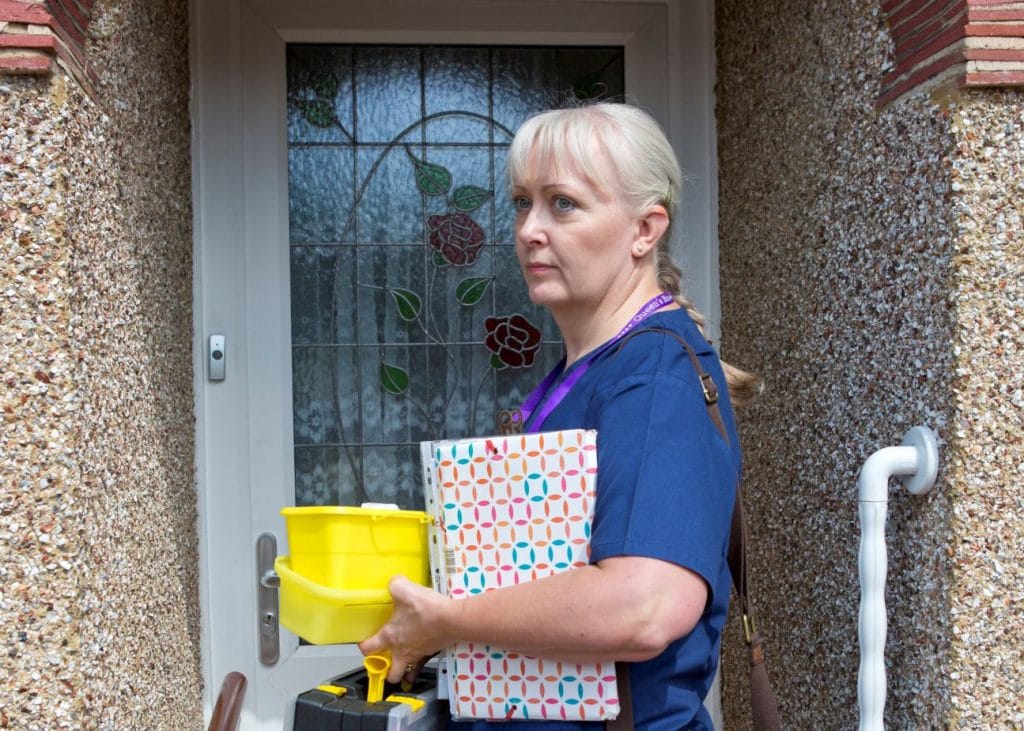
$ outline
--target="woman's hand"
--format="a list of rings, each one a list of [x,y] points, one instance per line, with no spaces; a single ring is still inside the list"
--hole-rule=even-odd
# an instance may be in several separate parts
[[[366,655],[386,650],[391,652],[392,663],[387,680],[392,683],[413,680],[425,660],[455,640],[443,635],[443,617],[451,600],[426,587],[417,584],[400,575],[390,579],[388,588],[393,600],[393,611],[390,619],[378,632],[357,645],[361,652]]]

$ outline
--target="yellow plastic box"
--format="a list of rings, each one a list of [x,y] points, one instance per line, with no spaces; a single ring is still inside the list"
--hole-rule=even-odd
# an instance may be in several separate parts
[[[281,556],[275,560],[275,570],[280,578],[279,607],[281,624],[308,642],[319,645],[359,642],[375,633],[390,617],[392,606],[391,597],[386,589],[345,589],[328,587],[310,580],[292,570],[289,556]]]
[[[274,567],[280,579],[280,619],[282,624],[308,642],[319,644],[358,642],[374,633],[387,621],[391,611],[391,599],[386,587],[392,576],[398,574],[429,587],[429,562],[427,548],[427,526],[431,519],[425,512],[388,509],[327,506],[286,508],[281,511],[285,518],[290,555],[278,557]]]

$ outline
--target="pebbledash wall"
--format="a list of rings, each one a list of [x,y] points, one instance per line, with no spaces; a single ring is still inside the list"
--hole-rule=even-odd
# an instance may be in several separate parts
[[[760,630],[768,637],[768,662],[788,728],[845,729],[857,725],[858,507],[856,481],[860,465],[874,450],[899,443],[911,425],[929,424],[940,437],[940,477],[934,491],[921,498],[891,486],[887,529],[889,553],[886,722],[893,729],[1024,728],[1024,354],[1024,92],[1024,38],[1024,10],[1019,3],[894,1],[880,3],[768,0],[759,4],[722,0],[716,3],[721,266],[724,355],[763,374],[768,387],[760,402],[741,416]],[[727,729],[746,728],[744,661],[734,633],[728,651],[724,687]]]
[[[726,357],[763,373],[769,386],[761,401],[742,416],[759,616],[787,728],[849,728],[856,724],[857,469],[873,450],[898,442],[911,424],[929,423],[941,438],[941,480],[931,495],[915,498],[893,488],[889,516],[889,726],[893,728],[1000,728],[1024,726],[1022,602],[1024,598],[1024,408],[1020,391],[1024,373],[1024,251],[1024,107],[1021,8],[988,0],[805,3],[768,0],[758,5],[722,0],[717,5],[721,264]],[[0,377],[0,650],[0,728],[202,728],[191,391],[191,231],[186,3],[169,0],[0,0]],[[744,664],[733,625],[726,657],[725,702],[728,729],[747,728]]]
[[[0,215],[0,673],[0,729],[197,729],[202,727],[192,409],[191,320],[191,236],[187,3],[168,0],[21,2],[1,0],[0,9]]]

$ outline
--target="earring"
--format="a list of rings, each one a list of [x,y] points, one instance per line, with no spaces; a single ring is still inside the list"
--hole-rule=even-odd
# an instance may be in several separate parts
[[[634,251],[637,256],[641,256],[645,253],[645,249],[642,245],[638,245],[634,247]]]

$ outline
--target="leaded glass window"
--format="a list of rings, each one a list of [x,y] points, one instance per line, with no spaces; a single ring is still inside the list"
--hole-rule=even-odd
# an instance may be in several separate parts
[[[578,97],[623,97],[622,48],[441,46],[289,45],[287,59],[288,157],[296,504],[359,504],[370,500],[421,508],[418,444],[421,440],[495,433],[496,411],[517,406],[562,354],[557,328],[544,310],[529,303],[515,257],[512,230],[513,214],[503,176],[505,157],[512,133],[528,115]]]

